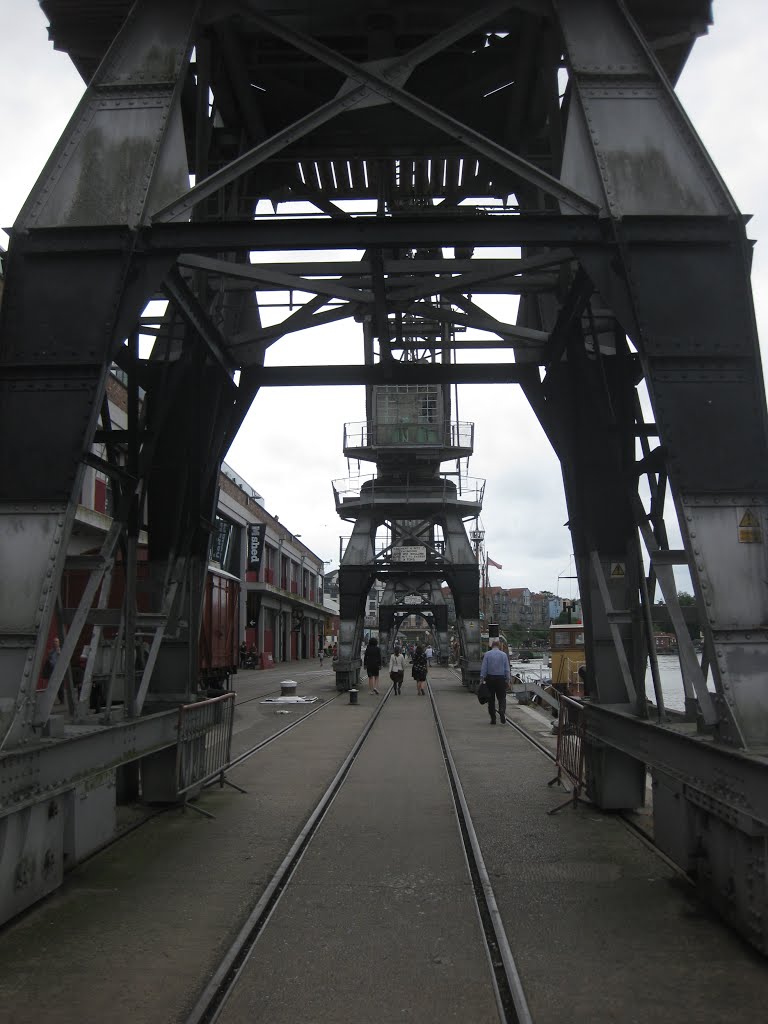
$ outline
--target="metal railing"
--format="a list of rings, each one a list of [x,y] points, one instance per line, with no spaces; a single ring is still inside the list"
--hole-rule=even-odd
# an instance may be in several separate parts
[[[344,448],[370,448],[412,446],[431,446],[443,448],[459,448],[472,450],[473,442],[474,424],[470,422],[459,422],[443,421],[432,423],[403,421],[392,423],[374,423],[362,422],[348,423],[344,425]]]
[[[450,479],[441,477],[436,481],[411,482],[405,485],[393,485],[371,475],[363,475],[359,477],[331,481],[337,506],[341,506],[346,502],[364,500],[372,502],[377,499],[390,499],[394,497],[405,505],[437,500],[453,503],[482,504],[486,480],[479,478],[463,477]]]
[[[559,712],[556,756],[557,776],[549,782],[548,787],[556,784],[563,785],[563,776],[567,777],[572,787],[572,792],[568,799],[546,813],[553,814],[569,804],[575,807],[585,784],[585,758],[584,743],[586,719],[584,705],[561,693],[559,700]]]
[[[192,704],[183,705],[179,708],[176,768],[176,784],[177,796],[183,796],[218,777],[221,787],[225,782],[225,772],[230,762],[236,693],[229,693]]]
[[[568,688],[568,692],[575,696],[581,696],[583,692],[583,684],[578,670],[585,664],[583,657],[579,660],[575,660],[567,656],[565,656],[558,660],[556,677],[553,671],[552,680],[553,684],[565,684]]]

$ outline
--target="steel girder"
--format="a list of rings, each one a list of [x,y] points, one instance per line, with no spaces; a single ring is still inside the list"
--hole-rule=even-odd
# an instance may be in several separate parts
[[[183,315],[162,329],[152,360],[139,359],[137,324],[144,308],[175,262],[135,252],[136,229],[189,182],[180,104],[195,24],[195,5],[171,2],[152,12],[152,4],[139,2],[126,19],[14,226],[2,312],[0,360],[0,429],[6,438],[19,431],[29,445],[3,445],[0,496],[0,561],[12,582],[0,604],[0,732],[3,829],[7,839],[0,858],[0,915],[4,919],[49,891],[51,878],[60,880],[64,846],[45,828],[24,829],[23,814],[36,822],[52,791],[71,791],[81,779],[104,777],[104,760],[118,767],[157,751],[120,723],[156,701],[175,705],[195,695],[198,620],[220,461],[233,430],[231,368],[211,367],[210,341],[199,322],[185,335],[175,328],[197,312],[179,284],[174,299]],[[70,725],[51,713],[60,684],[67,681],[83,625],[93,624],[92,655],[106,622],[117,633],[104,717],[98,724],[89,710],[91,657],[80,694],[68,690]],[[73,559],[70,540],[88,463],[112,480],[114,520],[94,557]],[[76,836],[96,834],[84,817],[104,814],[103,800],[115,802],[115,774],[99,800],[64,802],[79,857],[91,851]],[[116,429],[109,416],[107,385],[111,366],[120,366],[127,382],[127,430]],[[78,608],[61,608],[59,586],[68,567],[89,573]],[[150,539],[148,611],[138,612],[138,545],[145,531]],[[45,690],[35,690],[51,629],[62,635],[62,653]],[[123,609],[116,619],[105,607],[117,567],[124,581]],[[54,244],[30,245],[31,237],[54,239],[74,228],[82,242],[73,254]],[[134,648],[141,634],[152,637],[145,669],[134,676]],[[115,675],[123,675],[123,709],[112,708]],[[99,731],[100,744],[76,742],[87,718],[87,729]],[[44,762],[47,784],[36,790],[26,785]],[[164,720],[161,747],[175,744],[175,714],[170,728]],[[104,447],[103,457],[94,453],[94,442]],[[96,830],[108,840],[109,825]]]
[[[404,599],[410,595],[421,595],[421,603],[411,610],[429,617],[436,632],[441,659],[448,654],[447,608],[442,592],[442,582],[447,583],[454,599],[457,626],[462,652],[462,684],[473,689],[479,678],[479,669],[482,656],[480,641],[479,570],[460,511],[445,505],[427,518],[413,520],[397,519],[392,516],[393,505],[388,505],[387,513],[377,512],[375,503],[372,514],[366,517],[362,526],[356,521],[353,533],[354,544],[347,545],[342,561],[342,571],[353,565],[363,549],[361,535],[385,525],[393,542],[375,556],[372,575],[366,576],[359,572],[345,576],[344,584],[350,598],[349,611],[359,617],[364,616],[366,594],[375,576],[385,581],[386,586],[381,606],[379,627],[389,638],[387,647],[391,650],[391,639],[400,623],[409,614]],[[422,563],[400,563],[393,560],[392,551],[399,543],[424,544],[427,555]],[[440,530],[443,539],[441,551],[434,546],[435,528]],[[402,504],[400,516],[408,514],[410,505]],[[362,634],[362,617],[354,637]],[[355,585],[366,588],[361,596]]]
[[[355,684],[360,665],[359,655],[368,593],[375,578],[384,580],[386,585],[379,627],[390,638],[384,649],[391,651],[391,641],[398,624],[394,618],[408,615],[400,599],[409,594],[421,594],[424,600],[414,611],[432,616],[442,654],[448,654],[448,642],[446,608],[440,585],[446,581],[454,597],[458,628],[462,643],[462,682],[471,687],[478,679],[480,660],[479,583],[478,570],[460,512],[445,505],[427,518],[404,520],[411,507],[405,501],[400,507],[400,519],[396,517],[397,504],[392,500],[383,513],[374,501],[369,510],[355,519],[352,535],[343,554],[339,574],[340,602],[340,630],[339,655],[335,665],[338,689],[344,690]],[[422,563],[399,563],[393,560],[392,549],[406,541],[425,545],[426,553]],[[382,552],[376,554],[376,533],[382,526],[387,528],[393,542]],[[444,549],[439,554],[434,545],[435,526],[440,528],[444,539]]]
[[[573,87],[563,154],[563,177],[608,210],[615,235],[615,259],[574,247],[582,267],[634,345],[654,414],[659,446],[651,451],[643,434],[629,388],[633,367],[622,337],[615,339],[612,352],[625,374],[604,374],[603,385],[583,387],[580,393],[593,415],[576,416],[577,447],[585,452],[595,410],[625,443],[613,456],[613,484],[606,474],[594,494],[601,509],[583,517],[583,503],[568,485],[569,473],[584,471],[584,455],[568,461],[564,469],[582,596],[586,597],[595,694],[602,703],[621,703],[622,696],[609,697],[612,678],[640,718],[645,714],[637,695],[644,676],[650,594],[658,579],[675,616],[673,563],[688,563],[700,608],[706,618],[704,659],[699,667],[685,637],[680,633],[687,705],[722,744],[753,751],[741,755],[743,773],[768,742],[765,611],[766,405],[748,279],[748,251],[738,211],[684,115],[645,40],[619,3],[588,0],[578,5],[556,3]],[[702,790],[693,765],[671,800],[660,795],[654,806],[657,840],[688,868],[693,862],[705,892],[760,949],[768,948],[765,883],[743,887],[736,879],[754,870],[764,880],[767,854],[762,823],[757,832],[739,812],[749,803],[742,784],[721,789],[714,754]],[[625,744],[591,744],[591,791],[604,806],[621,805],[644,787],[640,764],[652,763],[660,780],[667,769],[656,750],[636,761]],[[678,217],[681,213],[707,217],[720,226],[721,241],[672,248],[633,233],[634,217]],[[686,551],[669,552],[661,513],[669,480]],[[636,436],[644,441],[635,474],[651,481],[645,507],[633,483],[630,440]],[[618,664],[608,676],[598,646],[607,626],[612,630]],[[596,365],[611,343],[594,331],[593,360]],[[645,541],[652,570],[645,581],[638,538]],[[611,588],[611,565],[619,568],[619,581]],[[569,373],[584,383],[575,358]]]
[[[110,364],[123,340],[168,266],[168,261],[133,257],[131,232],[187,180],[179,102],[180,86],[188,57],[194,12],[186,3],[170,3],[152,17],[149,4],[137,4],[105,58],[20,215],[14,230],[2,314],[2,393],[0,431],[6,438],[21,432],[29,446],[3,445],[0,467],[0,558],[16,580],[0,610],[0,725],[3,745],[28,737],[42,717],[36,707],[35,685],[42,663],[82,481],[83,457],[93,442]],[[71,256],[48,251],[33,253],[26,246],[29,231],[73,225],[96,235],[103,224],[114,225],[121,243],[108,254],[89,252]],[[118,512],[127,532],[137,532],[135,491],[129,488]],[[115,554],[115,535],[102,561],[102,572]]]
[[[403,621],[413,614],[421,615],[428,624],[435,640],[434,647],[440,663],[447,663],[449,649],[448,640],[448,610],[439,580],[404,575],[387,579],[386,586],[379,605],[379,631],[387,636],[385,651],[391,653],[397,632]],[[413,594],[421,598],[418,603],[413,600]]]
[[[342,692],[357,686],[361,663],[360,657],[367,596],[375,578],[375,537],[377,524],[371,515],[361,515],[355,522],[352,535],[341,560],[339,571],[339,632],[338,655],[334,663],[337,689]]]
[[[493,3],[468,15],[458,3],[396,6],[373,26],[367,2],[294,5],[290,17],[248,3],[188,5],[47,3],[53,34],[91,84],[14,229],[2,315],[0,432],[23,435],[36,454],[33,466],[7,445],[0,454],[0,553],[10,596],[0,600],[0,708],[8,744],[35,734],[46,712],[33,695],[87,458],[96,434],[109,367],[115,359],[147,397],[134,411],[127,440],[100,417],[107,465],[122,497],[116,549],[104,548],[97,573],[108,573],[112,550],[128,565],[145,525],[150,536],[158,615],[157,679],[141,679],[135,710],[156,688],[170,700],[194,686],[193,639],[217,463],[260,384],[265,352],[278,336],[346,318],[375,322],[366,371],[388,373],[387,325],[411,317],[442,324],[442,352],[451,354],[467,341],[450,332],[480,329],[516,360],[496,378],[520,381],[561,459],[583,600],[595,703],[617,703],[659,742],[629,749],[610,719],[598,741],[624,761],[598,754],[592,794],[603,804],[638,800],[638,763],[656,764],[661,743],[674,745],[684,777],[687,751],[659,709],[650,722],[643,699],[650,603],[657,583],[676,621],[674,564],[688,564],[706,627],[703,665],[680,637],[687,708],[709,739],[702,750],[726,750],[760,774],[768,733],[765,661],[766,408],[748,281],[749,253],[743,222],[674,97],[671,86],[710,14],[707,0],[570,0]],[[292,272],[279,256],[255,276],[247,253],[357,248],[362,264],[333,273],[311,254]],[[742,850],[741,820],[736,812],[706,856],[715,891],[727,900],[729,834]],[[312,297],[277,326],[261,325],[258,295],[297,286]],[[701,848],[705,826],[668,814],[656,826],[667,849]],[[477,302],[512,277],[509,293],[522,295],[519,316],[498,321]],[[681,790],[700,822],[715,811],[690,797],[702,772],[716,786],[721,761],[705,752]],[[260,202],[312,202],[323,217],[264,216]],[[669,550],[663,521],[668,489],[679,514],[685,550]],[[738,926],[760,945],[747,921],[764,914],[765,897],[755,892],[736,913]],[[508,276],[477,256],[485,246],[511,246]],[[146,302],[160,294],[173,302],[163,321],[140,319]],[[133,338],[144,327],[158,338],[151,359],[139,358]],[[375,215],[357,216],[342,205],[354,197],[376,203]],[[646,422],[636,395],[643,383],[656,421]],[[737,784],[722,795],[728,808],[748,799]],[[457,557],[461,572],[477,572],[471,558]],[[194,407],[205,417],[186,435]],[[360,551],[354,574],[373,553]]]
[[[637,348],[657,424],[665,469],[671,483],[696,593],[707,624],[717,702],[717,732],[722,741],[739,746],[759,746],[768,742],[768,687],[764,682],[768,651],[765,544],[768,462],[765,397],[749,286],[747,248],[738,211],[685,116],[645,41],[618,5],[598,0],[583,4],[558,8],[574,84],[562,173],[607,206],[615,227],[617,260],[612,264],[576,249],[577,255]],[[720,223],[725,237],[721,244],[700,244],[672,250],[649,240],[639,241],[621,219],[626,215],[676,216],[688,211]],[[598,23],[610,47],[597,46],[591,31]]]

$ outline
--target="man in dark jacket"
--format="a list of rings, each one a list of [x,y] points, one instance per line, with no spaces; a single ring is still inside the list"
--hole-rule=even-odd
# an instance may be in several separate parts
[[[421,646],[418,644],[415,648],[412,661],[412,676],[417,683],[417,695],[425,695],[424,685],[426,681],[429,667],[425,653]]]
[[[381,667],[381,652],[376,638],[371,638],[366,649],[364,657],[364,664],[368,678],[369,693],[378,695],[378,679]]]

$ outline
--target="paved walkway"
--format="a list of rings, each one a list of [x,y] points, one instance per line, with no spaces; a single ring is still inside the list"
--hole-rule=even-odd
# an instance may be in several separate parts
[[[201,799],[214,820],[176,810],[158,816],[70,873],[61,891],[0,931],[0,1021],[4,1024],[85,1024],[101,1021],[156,1024],[182,1020],[360,732],[363,724],[385,698],[361,693],[357,708],[336,696],[332,671],[309,663],[237,676],[240,700],[275,691],[283,677],[298,679],[302,693],[319,695],[329,706],[233,770],[231,779],[248,791],[210,789]],[[768,968],[763,960],[696,902],[693,890],[613,815],[603,815],[586,805],[547,815],[563,794],[547,787],[554,766],[511,728],[489,727],[486,712],[447,669],[435,669],[431,680],[535,1024],[654,1021],[749,1024],[764,1018],[768,989]],[[406,680],[402,697],[390,696],[348,778],[265,930],[247,970],[245,986],[224,1010],[223,1024],[248,1020],[333,1022],[458,1021],[481,1024],[497,1019],[430,706]],[[238,705],[235,754],[270,734],[287,719],[255,699]],[[510,714],[548,738],[548,720],[523,707]]]

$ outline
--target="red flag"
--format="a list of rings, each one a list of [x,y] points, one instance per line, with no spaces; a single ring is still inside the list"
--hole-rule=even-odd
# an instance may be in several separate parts
[[[487,562],[488,564],[493,566],[500,570],[504,569],[502,565],[496,562],[489,557],[487,557]]]

